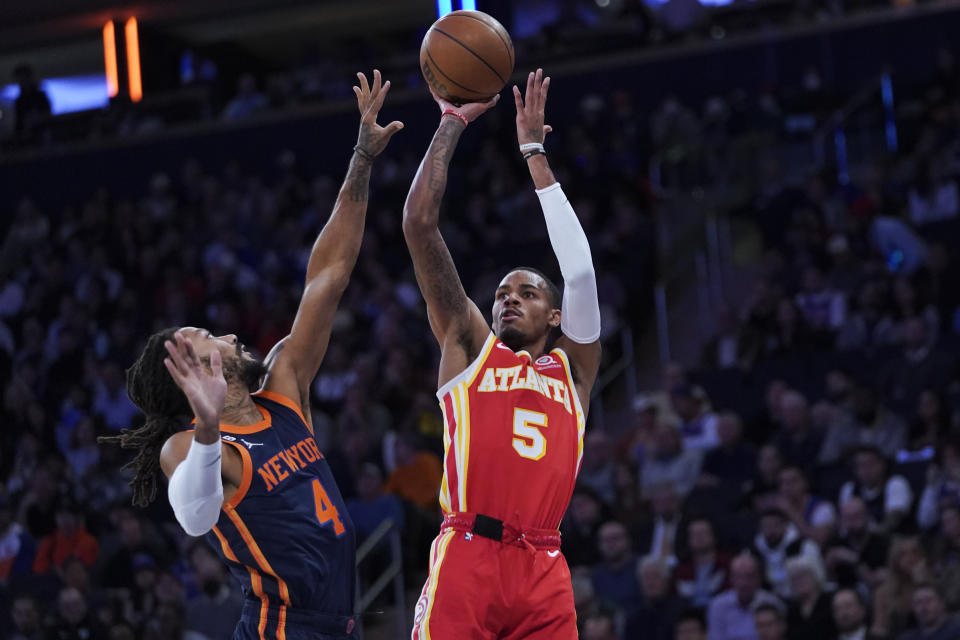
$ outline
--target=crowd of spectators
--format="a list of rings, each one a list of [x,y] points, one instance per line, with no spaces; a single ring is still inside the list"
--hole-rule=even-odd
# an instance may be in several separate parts
[[[676,158],[669,175],[676,185],[693,179],[735,204],[728,213],[755,229],[762,245],[755,286],[746,300],[716,308],[716,334],[705,343],[699,363],[667,364],[660,388],[636,398],[634,424],[619,434],[588,431],[580,480],[562,528],[564,550],[571,567],[582,636],[591,640],[633,639],[786,640],[830,639],[897,640],[960,638],[958,567],[960,555],[960,305],[959,282],[960,210],[956,197],[960,172],[960,75],[949,51],[943,51],[935,79],[903,100],[917,120],[896,154],[882,152],[851,168],[849,182],[829,167],[780,166],[777,153],[761,153],[748,163],[732,154],[744,136],[763,131],[781,142],[795,135],[798,116],[829,111],[831,98],[812,91],[762,98],[753,127],[735,131],[727,98],[711,99],[701,114],[670,97],[657,114],[663,156]],[[729,184],[753,171],[753,182],[740,201],[730,198]],[[703,140],[707,136],[722,143],[710,148]]]

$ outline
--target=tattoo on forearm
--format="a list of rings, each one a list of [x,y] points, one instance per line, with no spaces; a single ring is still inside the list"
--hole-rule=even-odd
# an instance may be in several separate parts
[[[432,193],[432,198],[435,204],[439,206],[446,184],[449,165],[456,147],[456,143],[462,131],[454,122],[440,127],[434,137],[424,163],[425,176],[427,180],[427,187]]]
[[[362,158],[355,154],[351,160],[347,174],[344,183],[344,189],[350,201],[355,202],[367,202],[369,193],[369,182],[372,166],[371,162]]]
[[[420,271],[424,274],[426,282],[421,282],[421,286],[428,295],[428,300],[434,301],[448,311],[454,313],[460,313],[466,310],[467,304],[467,299],[462,287],[452,258],[445,244],[441,240],[437,242],[429,242],[424,249],[422,269]]]

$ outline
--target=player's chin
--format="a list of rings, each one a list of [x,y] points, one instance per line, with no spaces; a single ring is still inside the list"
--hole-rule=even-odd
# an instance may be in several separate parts
[[[499,329],[497,336],[503,343],[515,350],[521,348],[526,342],[526,333],[514,323],[506,324],[502,322],[499,325]]]

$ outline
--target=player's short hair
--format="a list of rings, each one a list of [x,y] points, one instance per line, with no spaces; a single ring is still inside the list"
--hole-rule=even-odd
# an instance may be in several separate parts
[[[530,272],[542,278],[545,284],[545,289],[549,297],[552,307],[558,309],[562,307],[562,298],[560,290],[554,282],[544,273],[540,270],[532,267],[522,266],[517,266],[510,270],[507,274],[519,271],[525,271]]]

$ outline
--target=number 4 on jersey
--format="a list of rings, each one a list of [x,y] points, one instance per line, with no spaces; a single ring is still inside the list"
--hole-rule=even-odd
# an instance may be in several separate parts
[[[538,427],[547,427],[547,414],[518,408],[515,408],[513,430],[513,447],[521,457],[539,461],[546,453],[546,439]]]
[[[316,515],[318,521],[322,526],[329,522],[333,523],[334,532],[338,536],[344,533],[345,528],[339,517],[339,513],[336,507],[330,499],[319,479],[314,479],[312,484],[315,501]]]

